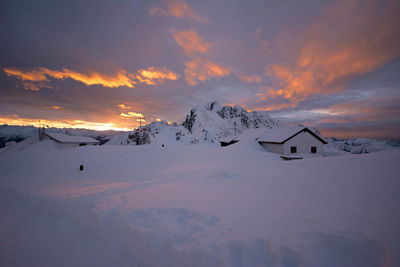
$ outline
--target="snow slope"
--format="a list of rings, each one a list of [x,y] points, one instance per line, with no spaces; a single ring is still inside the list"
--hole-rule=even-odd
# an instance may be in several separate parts
[[[0,125],[0,149],[4,144],[6,142],[11,141],[15,141],[19,142],[23,140],[33,136],[38,133],[38,128],[31,126],[21,126],[9,125],[3,124],[5,125]],[[98,140],[103,143],[109,140],[116,135],[122,134],[122,132],[114,131],[98,131],[86,129],[76,129],[68,128],[70,129],[63,128],[65,129],[57,128],[46,128],[46,132],[51,133],[66,133],[66,132],[70,135],[74,135],[90,137]]]
[[[260,129],[251,129],[243,133],[240,143],[224,148],[201,144],[194,146],[161,146],[157,143],[141,146],[112,146],[80,147],[63,150],[54,149],[51,142],[45,141],[5,158],[0,158],[0,217],[0,266],[61,266],[400,266],[400,181],[398,175],[399,150],[390,150],[364,155],[349,155],[288,162],[280,160],[279,156],[260,150],[254,139]],[[81,172],[77,168],[82,163],[86,169]]]

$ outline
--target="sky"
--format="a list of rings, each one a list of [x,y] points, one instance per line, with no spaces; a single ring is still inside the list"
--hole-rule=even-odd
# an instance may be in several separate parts
[[[214,101],[229,105],[239,105],[250,111],[257,110],[268,111],[271,117],[285,124],[300,123],[318,128],[324,136],[342,138],[365,137],[384,139],[400,139],[400,12],[400,0],[332,0],[286,1],[238,0],[165,0],[72,0],[68,1],[40,0],[0,0],[0,124],[21,125],[33,125],[44,124],[56,127],[77,127],[101,130],[105,129],[130,130],[142,123],[162,120],[181,123],[192,107]]]

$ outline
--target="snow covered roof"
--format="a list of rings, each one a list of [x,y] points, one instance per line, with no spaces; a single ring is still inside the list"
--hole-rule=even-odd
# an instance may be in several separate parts
[[[324,144],[328,143],[321,137],[313,131],[306,127],[305,126],[297,125],[298,126],[276,127],[272,128],[266,131],[258,140],[258,142],[265,143],[277,143],[282,144],[293,137],[299,133],[303,131],[307,131],[308,132],[323,143]]]
[[[61,133],[45,133],[46,135],[55,140],[61,143],[101,143],[97,140],[89,137],[79,136],[73,136]]]
[[[222,142],[228,142],[235,141],[239,141],[239,137],[237,136],[226,136],[228,137],[220,138],[219,141]]]

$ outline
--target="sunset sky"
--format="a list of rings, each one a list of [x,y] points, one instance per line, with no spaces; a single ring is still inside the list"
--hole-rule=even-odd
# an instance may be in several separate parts
[[[319,128],[325,136],[347,137],[400,138],[400,0],[288,1],[232,0],[169,0],[165,1],[139,0],[72,0],[66,1],[44,0],[0,0],[0,124],[37,125],[38,121],[57,127],[79,127],[95,129],[131,129],[139,124],[138,119],[144,116],[146,122],[158,120],[182,122],[191,107],[215,100],[223,104],[240,105],[249,110],[264,110],[270,112],[271,117],[286,123],[298,122]]]

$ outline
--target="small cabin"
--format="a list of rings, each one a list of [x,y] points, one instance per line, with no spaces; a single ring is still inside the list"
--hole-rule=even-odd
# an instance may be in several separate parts
[[[79,136],[73,136],[61,133],[42,133],[40,137],[40,141],[45,140],[51,140],[55,142],[61,148],[67,148],[80,146],[93,145],[97,145],[101,142],[97,140],[89,137]]]
[[[323,145],[327,143],[323,138],[313,131],[308,128],[304,126],[295,126],[291,127],[275,127],[268,130],[258,139],[258,143],[270,152],[285,155],[295,156],[300,155],[311,154],[318,155],[322,155],[324,151],[324,147]]]

